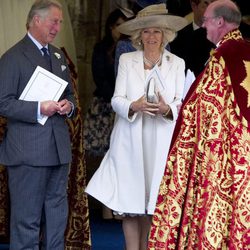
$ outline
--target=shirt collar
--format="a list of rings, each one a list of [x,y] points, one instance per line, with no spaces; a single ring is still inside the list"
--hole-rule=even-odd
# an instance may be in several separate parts
[[[194,31],[200,28],[200,26],[199,26],[193,21],[192,25],[193,23],[193,29]]]
[[[46,46],[42,46],[29,32],[27,33],[29,37],[38,48],[40,50],[44,47],[48,49],[48,43]]]

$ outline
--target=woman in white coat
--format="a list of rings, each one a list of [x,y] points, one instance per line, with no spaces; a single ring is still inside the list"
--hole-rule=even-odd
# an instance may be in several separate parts
[[[185,76],[184,70],[185,66],[183,60],[164,49],[167,43],[173,40],[177,31],[186,25],[185,19],[167,14],[166,4],[150,5],[138,13],[135,19],[126,22],[119,26],[120,32],[131,36],[131,40],[137,51],[123,54],[120,58],[115,90],[111,103],[116,115],[114,126],[111,137],[109,150],[105,156],[100,166],[88,184],[86,192],[100,201],[116,213],[123,215],[123,228],[127,250],[138,250],[146,249],[151,216],[154,212],[159,186],[164,170],[171,139],[178,113],[177,106],[181,104],[183,92]]]

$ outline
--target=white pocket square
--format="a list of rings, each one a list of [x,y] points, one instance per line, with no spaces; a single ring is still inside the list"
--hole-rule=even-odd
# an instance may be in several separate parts
[[[63,72],[66,68],[66,66],[65,65],[61,65],[61,69]]]

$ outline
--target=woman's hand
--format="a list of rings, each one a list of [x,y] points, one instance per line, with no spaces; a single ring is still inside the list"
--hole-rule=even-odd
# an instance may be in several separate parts
[[[131,103],[130,108],[130,114],[128,115],[133,115],[133,113],[137,112],[141,112],[150,114],[151,115],[155,115],[159,113],[159,104],[153,103],[151,103],[147,102],[145,95],[144,95],[137,100]]]
[[[159,106],[159,112],[156,114],[163,115],[164,115],[171,111],[171,110],[168,104],[166,104],[161,94],[159,93],[158,92]]]

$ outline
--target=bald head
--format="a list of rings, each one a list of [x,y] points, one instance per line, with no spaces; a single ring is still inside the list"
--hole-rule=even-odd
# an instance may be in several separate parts
[[[226,6],[230,8],[235,9],[235,10],[238,9],[235,3],[231,0],[216,0],[218,1],[214,1],[212,5],[212,2],[210,5],[211,7],[218,6]]]
[[[239,9],[235,3],[233,1],[229,0],[217,0],[209,4],[209,5],[207,9],[212,12],[214,16],[218,17],[222,17],[226,22],[231,23],[232,23],[239,26],[241,21],[241,14]]]
[[[208,40],[209,40],[215,44],[216,44],[229,32],[239,27],[241,20],[241,14],[239,9],[235,3],[233,1],[229,0],[217,0],[209,4],[204,14],[203,21],[203,27],[206,28],[207,32],[207,36]]]

